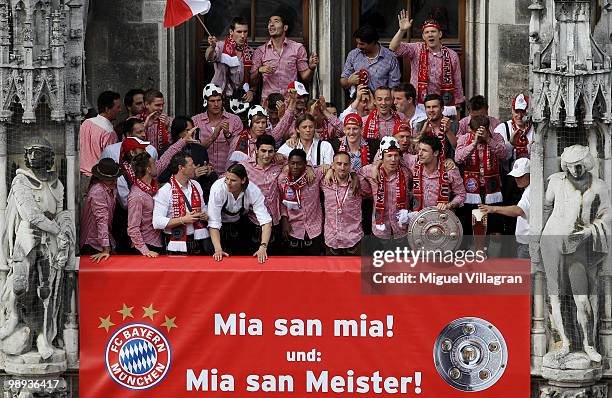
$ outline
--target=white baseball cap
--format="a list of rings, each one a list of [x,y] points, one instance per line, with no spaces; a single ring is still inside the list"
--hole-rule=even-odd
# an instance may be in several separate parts
[[[528,106],[529,97],[524,95],[525,94],[520,94],[516,96],[512,102],[512,109],[517,110],[526,110]]]
[[[521,158],[519,159],[518,159],[514,162],[513,169],[507,174],[514,177],[521,177],[526,174],[530,173],[530,160],[527,158]]]
[[[304,85],[304,84],[298,81],[294,81],[289,84],[288,89],[288,90],[295,89],[298,95],[300,96],[307,95],[309,94]]]

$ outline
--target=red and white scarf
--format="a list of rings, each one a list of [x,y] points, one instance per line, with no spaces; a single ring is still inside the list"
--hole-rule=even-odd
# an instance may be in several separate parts
[[[172,218],[177,218],[185,216],[188,212],[185,195],[181,189],[180,185],[173,175],[169,181],[172,191]],[[182,225],[176,228],[183,228],[182,238],[177,239],[173,234],[167,246],[167,251],[187,253],[187,225]],[[192,211],[201,212],[202,204],[202,199],[199,192],[194,184],[190,180],[187,184],[191,184],[191,198],[190,202]],[[194,240],[200,240],[208,237],[208,233],[204,224],[200,221],[196,221],[193,225],[194,231]]]
[[[250,129],[243,129],[239,135],[237,144],[233,151],[241,152],[247,155],[248,158],[254,155],[251,145],[252,141]]]
[[[283,190],[282,195],[282,202],[288,209],[292,209],[294,210],[302,208],[301,195],[301,191],[307,184],[306,172],[299,177],[294,180],[290,173],[284,180],[282,186]]]
[[[361,139],[360,146],[360,157],[361,167],[366,166],[369,162],[369,147],[365,140]],[[354,157],[349,147],[347,137],[341,141],[338,151],[341,152],[345,152],[349,153],[351,159]],[[358,170],[354,166],[353,167],[354,170]]]
[[[124,176],[127,180],[130,185],[135,185],[139,187],[142,191],[152,196],[156,194],[158,190],[158,184],[157,179],[153,178],[150,185],[145,183],[140,179],[136,177],[133,169],[130,163],[125,160],[122,164],[124,171]]]
[[[453,98],[453,103],[444,104],[450,106],[455,105],[454,93],[455,89],[455,83],[453,79],[453,71],[450,53],[450,50],[444,46],[441,48],[442,54],[442,58],[440,94],[443,98],[449,95]],[[418,83],[417,92],[418,103],[424,103],[425,96],[427,95],[427,88],[429,80],[429,54],[430,50],[424,42],[421,47],[419,55],[418,76]]]
[[[417,161],[414,168],[413,183],[413,190],[412,211],[418,212],[423,209],[424,203],[423,178],[423,173],[424,165]],[[439,170],[438,193],[438,203],[448,203],[450,199],[450,179],[448,173],[445,168],[443,161],[439,160]]]
[[[382,231],[386,229],[384,222],[384,218],[386,210],[385,206],[387,195],[387,183],[388,177],[384,167],[381,166],[379,170],[380,177],[375,199],[375,225],[377,230]],[[406,208],[407,189],[405,175],[401,167],[397,171],[398,175],[398,179],[395,191],[396,207],[396,211]]]
[[[236,43],[229,35],[224,42],[223,53],[231,57],[237,57],[240,50],[241,52],[241,60],[244,67],[244,83],[248,83],[250,75],[250,69],[253,64],[253,49],[245,41],[245,44],[241,46]]]
[[[466,191],[466,198],[465,203],[476,204],[481,204],[480,187],[484,185],[485,191],[485,203],[490,204],[502,202],[503,198],[501,191],[501,180],[499,172],[499,163],[497,157],[491,150],[488,144],[477,144],[472,152],[465,161],[464,176],[464,183]],[[467,133],[470,134],[466,145],[470,145],[475,138],[474,133]],[[483,159],[480,159],[479,152],[479,147],[482,145],[483,151]]]
[[[515,123],[513,119],[512,121],[513,134],[515,138],[515,144],[514,148],[515,152],[515,159],[519,159],[525,157],[529,158],[529,151],[528,147],[529,143],[528,137],[527,135],[531,128],[531,123],[526,124],[525,129],[520,129]]]
[[[154,124],[156,130],[155,139],[157,140],[156,145],[157,143],[156,149],[166,148],[169,144],[168,126],[162,122],[160,117],[158,117]],[[145,110],[140,116],[140,120],[146,120],[148,115]],[[154,142],[151,143],[154,144]]]
[[[381,137],[380,133],[379,118],[378,109],[375,109],[369,113],[366,119],[364,128],[363,133],[364,139],[380,139]],[[392,116],[394,120],[394,124],[400,122],[401,120],[399,116],[395,111],[391,111]]]

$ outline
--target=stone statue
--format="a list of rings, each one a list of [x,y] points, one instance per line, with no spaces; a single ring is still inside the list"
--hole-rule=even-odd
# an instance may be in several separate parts
[[[599,367],[602,357],[596,348],[598,317],[598,287],[599,269],[609,250],[612,218],[608,188],[604,181],[598,178],[591,172],[597,164],[588,147],[578,145],[565,148],[561,156],[561,171],[550,176],[545,198],[545,219],[549,216],[542,233],[541,242],[541,253],[546,275],[548,292],[552,311],[552,328],[559,334],[560,346],[544,355],[543,368],[556,369],[587,369]],[[575,320],[572,311],[562,311],[563,302],[561,296],[572,297],[576,307]],[[569,337],[573,330],[577,330],[580,337],[573,342]]]
[[[64,276],[63,269],[75,248],[75,228],[71,214],[63,209],[64,187],[53,170],[54,154],[51,144],[45,138],[35,137],[25,147],[25,167],[18,169],[12,182],[5,214],[5,227],[0,240],[2,247],[1,253],[5,258],[10,270],[0,296],[0,349],[6,357],[5,369],[9,374],[12,364],[29,363],[28,373],[34,374],[62,370],[62,361],[65,370],[65,353],[52,345],[58,333]],[[19,360],[19,356],[28,356],[28,360]],[[41,363],[40,370],[36,369],[35,363]],[[17,368],[16,373],[24,370]]]

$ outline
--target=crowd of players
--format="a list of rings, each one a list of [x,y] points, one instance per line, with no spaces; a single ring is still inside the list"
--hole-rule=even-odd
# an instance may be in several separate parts
[[[269,41],[254,50],[248,44],[248,21],[234,17],[225,41],[210,35],[205,59],[214,66],[215,74],[203,91],[204,111],[196,115],[170,117],[164,112],[165,98],[159,90],[132,89],[122,98],[128,118],[114,125],[121,110],[121,95],[108,90],[98,96],[98,116],[85,120],[80,129],[81,213],[80,252],[96,261],[107,259],[113,252],[139,254],[150,257],[166,254],[212,255],[218,261],[229,255],[253,255],[263,262],[270,255],[360,255],[363,235],[372,235],[382,243],[404,242],[410,223],[418,212],[428,207],[457,212],[466,234],[471,234],[473,209],[488,213],[489,254],[499,250],[499,235],[517,233],[517,252],[525,254],[529,200],[529,156],[534,130],[527,117],[528,97],[519,93],[512,102],[512,119],[503,123],[488,114],[487,100],[479,94],[465,102],[457,53],[442,44],[443,31],[436,20],[426,20],[421,27],[423,42],[402,42],[413,23],[404,10],[398,16],[399,29],[388,48],[381,46],[376,29],[363,25],[353,34],[357,46],[348,55],[339,82],[351,99],[344,111],[321,97],[311,99],[306,85],[318,78],[318,55],[308,55],[304,46],[286,37],[289,22],[283,15],[271,14],[268,24]],[[410,83],[402,83],[398,59],[406,57],[411,64]]]

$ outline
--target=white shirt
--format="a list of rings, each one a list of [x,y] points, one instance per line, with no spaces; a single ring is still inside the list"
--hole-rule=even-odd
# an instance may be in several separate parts
[[[519,202],[518,202],[517,206],[522,209],[525,214],[525,217],[519,216],[517,219],[515,233],[517,242],[523,244],[529,244],[529,235],[530,231],[529,226],[529,218],[530,196],[530,186],[527,186],[524,191]]]
[[[494,132],[499,134],[503,137],[505,144],[506,150],[510,157],[509,161],[510,163],[508,171],[512,168],[514,159],[516,158],[515,154],[514,147],[510,142],[514,135],[514,131],[512,125],[512,119],[503,123],[501,123],[495,128]],[[534,130],[533,124],[527,134],[528,143],[527,148],[530,156],[531,150],[531,146],[533,142]]]
[[[233,213],[241,212],[240,211],[244,205],[245,214],[252,210],[254,213],[260,226],[271,223],[272,219],[265,205],[265,199],[260,189],[253,183],[249,182],[247,189],[239,194],[237,198],[227,190],[227,186],[225,182],[225,178],[219,178],[211,187],[208,206],[209,210],[209,217],[208,224],[210,228],[221,229],[222,222],[237,222],[240,218],[240,213],[233,216],[222,212],[224,204],[227,211]]]
[[[154,206],[152,223],[154,228],[159,230],[163,229],[166,234],[171,234],[171,229],[166,228],[167,225],[173,217],[172,196],[172,188],[170,183],[165,183],[158,191],[154,198],[155,203]],[[207,205],[204,202],[204,198],[202,189],[199,183],[194,180],[190,180],[191,184],[180,187],[188,201],[191,205],[192,183],[199,192],[201,199],[201,210],[206,213],[207,209]],[[187,235],[194,235],[194,229],[193,224],[186,224],[186,231]],[[197,238],[200,239],[204,239],[209,237],[208,231],[206,229],[204,236]],[[188,207],[185,211],[189,212]]]
[[[313,166],[327,165],[331,165],[333,161],[334,152],[333,148],[330,143],[326,141],[322,141],[320,149],[321,150],[320,163],[316,165],[317,155],[317,150],[319,139],[314,138],[309,150],[306,155],[307,155],[306,160]],[[277,151],[287,157],[293,149],[305,149],[300,140],[296,146],[297,147],[293,148],[285,144]]]
[[[417,125],[422,121],[427,119],[427,116],[425,112],[420,107],[416,107],[415,112],[414,114],[410,120],[410,124],[413,134],[414,137],[415,136],[419,133],[415,130],[417,129]]]
[[[117,180],[117,184],[118,196],[120,204],[122,208],[127,209],[127,200],[129,193],[129,189],[128,184],[124,176],[120,176]],[[104,148],[100,155],[100,159],[107,158],[112,158],[115,162],[120,163],[119,156],[120,158],[120,151],[122,142],[117,142],[119,143],[112,144]],[[156,149],[151,145],[146,146],[146,150],[151,156],[156,162],[158,158],[158,153]]]

